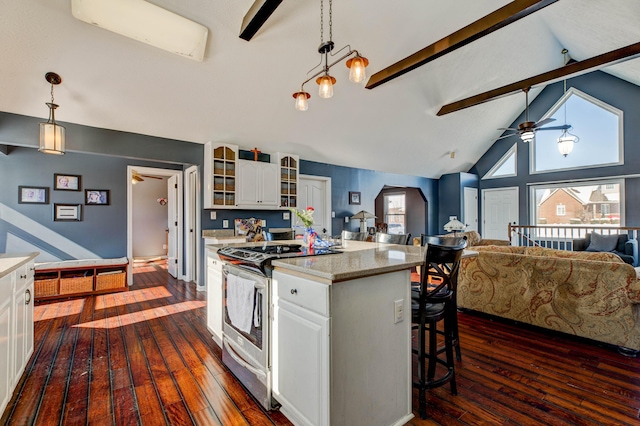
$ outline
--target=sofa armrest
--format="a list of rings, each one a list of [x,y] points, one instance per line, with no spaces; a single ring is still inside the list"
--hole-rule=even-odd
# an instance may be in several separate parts
[[[625,242],[625,254],[629,255],[633,257],[633,267],[638,266],[638,241],[634,239],[632,239]]]
[[[586,239],[574,239],[573,242],[573,251],[585,251],[588,246],[589,246],[590,240],[585,238]]]

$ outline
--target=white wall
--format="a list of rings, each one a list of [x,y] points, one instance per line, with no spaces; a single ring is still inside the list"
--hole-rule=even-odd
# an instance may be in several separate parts
[[[158,179],[148,178],[145,177],[143,181],[133,185],[133,216],[132,221],[133,239],[132,243],[133,255],[135,258],[144,257],[152,257],[161,256],[166,254],[165,250],[163,246],[166,242],[167,217],[168,219],[167,205],[160,205],[157,201],[158,198],[167,198],[167,178]]]

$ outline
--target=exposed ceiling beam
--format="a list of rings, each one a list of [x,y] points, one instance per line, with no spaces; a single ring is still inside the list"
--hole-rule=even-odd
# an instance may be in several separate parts
[[[640,42],[581,61],[576,62],[572,62],[560,68],[547,72],[513,83],[445,105],[438,111],[437,115],[440,116],[454,112],[527,89],[542,84],[550,84],[563,79],[574,77],[594,71],[606,66],[610,66],[622,62],[640,57]]]
[[[559,0],[515,0],[510,3],[457,31],[382,70],[372,75],[366,85],[366,89],[372,89],[457,49],[531,14]]]
[[[282,0],[256,0],[243,19],[241,30],[239,37],[245,40],[249,41],[264,24],[274,11],[281,4]]]

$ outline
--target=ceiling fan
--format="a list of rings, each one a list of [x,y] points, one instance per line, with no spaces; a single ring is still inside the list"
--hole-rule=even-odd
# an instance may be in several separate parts
[[[132,180],[140,182],[145,180],[142,178],[149,178],[161,180],[164,178],[160,177],[140,174],[134,170],[133,172],[132,170]]]
[[[568,130],[572,125],[566,124],[558,126],[541,127],[555,120],[554,118],[547,118],[537,122],[529,121],[528,108],[528,93],[530,88],[521,89],[525,92],[525,121],[519,124],[517,128],[499,128],[498,130],[506,131],[510,130],[514,132],[495,139],[497,140],[519,134],[524,143],[532,141],[534,139],[536,131],[545,130]]]

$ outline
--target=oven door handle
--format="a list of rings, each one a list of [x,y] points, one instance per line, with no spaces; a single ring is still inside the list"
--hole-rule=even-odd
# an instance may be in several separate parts
[[[265,284],[261,282],[255,281],[254,287],[259,290],[265,289],[266,288]],[[232,272],[225,264],[222,269],[224,275],[226,276],[233,273]],[[238,274],[234,274],[232,275],[236,275]]]
[[[227,350],[230,356],[239,364],[244,368],[248,370],[262,380],[266,380],[266,373],[263,371],[252,366],[238,356],[235,351],[232,345],[225,335],[223,338],[223,344]]]

